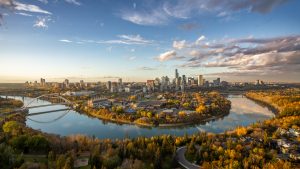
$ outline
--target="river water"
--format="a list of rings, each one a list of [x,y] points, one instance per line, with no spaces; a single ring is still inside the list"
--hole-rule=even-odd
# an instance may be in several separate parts
[[[203,131],[214,133],[220,133],[234,128],[238,126],[246,126],[255,122],[265,120],[274,117],[274,115],[271,110],[256,103],[240,95],[229,95],[228,98],[231,102],[231,107],[230,114],[222,118],[201,124],[189,126],[168,128],[146,127],[140,127],[135,125],[119,124],[104,121],[96,118],[92,118],[72,110],[68,111],[61,111],[27,117],[26,125],[34,129],[40,130],[44,132],[62,135],[63,136],[74,134],[82,134],[99,138],[107,138],[114,139],[127,137],[131,138],[139,136],[151,136],[165,134],[180,136],[187,134],[192,134]],[[33,100],[30,106],[51,104],[47,101],[34,99],[26,97],[10,97],[21,100],[26,105]],[[34,108],[30,109],[29,113],[33,113],[67,108],[63,105]]]

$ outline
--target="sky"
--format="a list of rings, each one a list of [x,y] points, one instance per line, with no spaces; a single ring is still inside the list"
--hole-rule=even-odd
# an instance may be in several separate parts
[[[49,81],[63,81],[66,77],[72,81],[78,81],[82,79],[86,81],[100,81],[115,80],[120,77],[125,81],[144,81],[158,77],[167,76],[173,79],[176,67],[180,74],[193,77],[202,74],[208,81],[219,77],[223,80],[234,82],[254,81],[258,79],[268,82],[300,82],[300,1],[296,0],[196,0],[0,0],[0,83],[34,81],[42,77]]]

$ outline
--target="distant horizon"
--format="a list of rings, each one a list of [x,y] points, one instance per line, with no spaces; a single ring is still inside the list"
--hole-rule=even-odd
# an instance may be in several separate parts
[[[120,77],[112,78],[103,78],[100,80],[101,78],[96,78],[92,80],[90,79],[92,78],[82,78],[78,79],[68,78],[50,78],[40,77],[46,79],[46,83],[63,83],[65,79],[68,79],[70,83],[79,83],[81,79],[82,80],[87,83],[91,83],[104,82],[102,83],[109,81],[113,82],[117,82],[119,78],[121,78],[124,83],[129,83],[133,82],[138,83],[146,83],[147,80],[155,80],[155,78],[149,78],[145,80],[135,81],[137,80],[125,80],[125,78]],[[294,81],[268,81],[261,79],[257,79],[246,81],[235,81],[225,80],[220,77],[221,81],[225,81],[231,83],[255,83],[256,80],[260,80],[266,83],[281,83],[296,84],[300,83],[300,82]],[[22,84],[26,82],[30,82],[34,83],[36,80],[39,84],[40,82],[40,78],[36,79],[18,80],[4,81],[0,81],[0,84],[10,84],[8,83],[15,84]],[[209,78],[204,80],[211,82],[217,78]],[[168,76],[172,81],[173,78]],[[197,77],[195,76],[190,76],[195,78]]]

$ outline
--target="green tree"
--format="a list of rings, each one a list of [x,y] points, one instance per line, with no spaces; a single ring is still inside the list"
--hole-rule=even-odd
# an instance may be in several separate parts
[[[56,161],[56,169],[63,169],[63,168],[65,164],[66,159],[65,155],[59,155],[58,159]]]
[[[102,164],[100,153],[100,147],[99,145],[94,148],[90,158],[90,161],[91,169],[95,167],[96,168],[101,168]]]
[[[71,158],[73,157],[68,157],[66,160],[65,164],[64,165],[63,169],[73,169],[74,163],[73,159]]]
[[[5,123],[2,128],[5,133],[9,133],[13,135],[18,135],[22,132],[21,129],[22,129],[20,124],[16,121],[9,121]]]

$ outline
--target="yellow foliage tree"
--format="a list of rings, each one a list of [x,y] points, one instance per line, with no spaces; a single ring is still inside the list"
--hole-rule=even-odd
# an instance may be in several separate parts
[[[186,116],[186,112],[182,111],[181,111],[177,114],[181,117],[185,117]]]
[[[244,127],[238,127],[236,130],[236,132],[238,136],[242,136],[246,134],[247,134],[247,129]]]
[[[196,108],[196,112],[199,113],[205,113],[206,111],[206,107],[205,106],[201,104],[202,105],[200,105]]]

